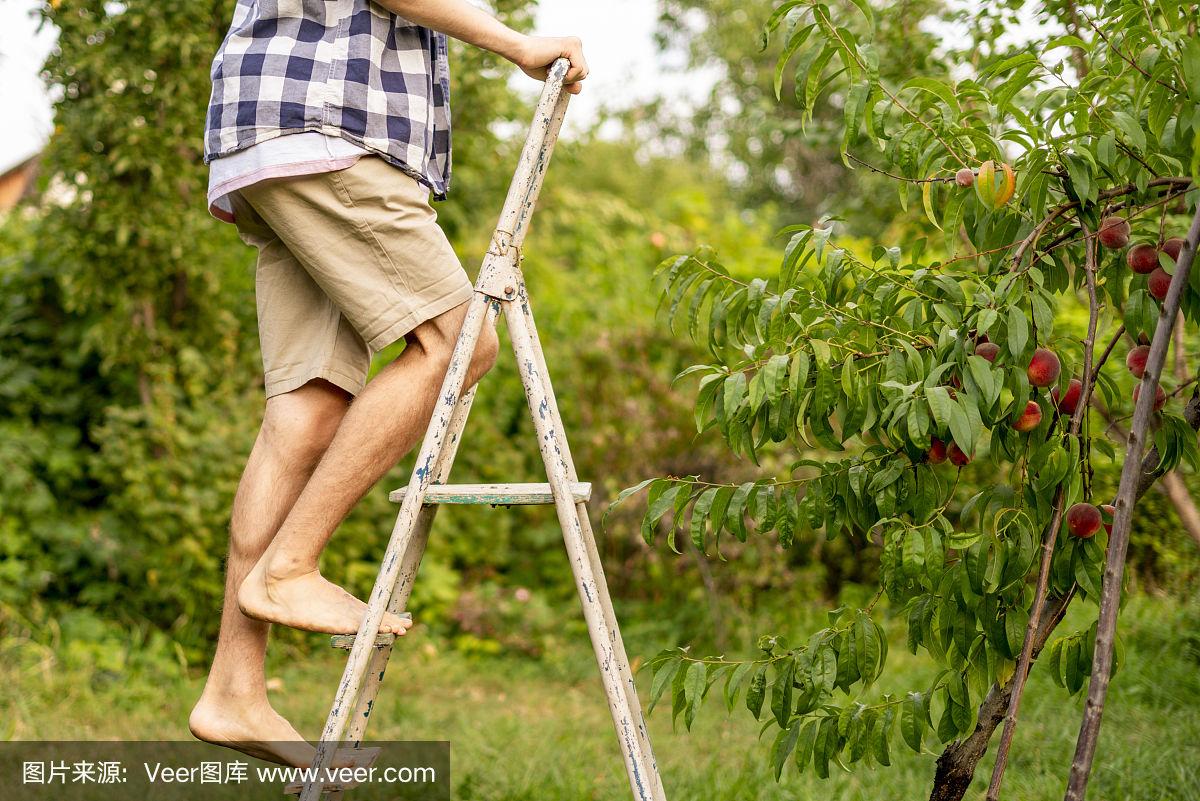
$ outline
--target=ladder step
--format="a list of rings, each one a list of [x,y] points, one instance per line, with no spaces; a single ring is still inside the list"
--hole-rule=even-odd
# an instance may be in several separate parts
[[[331,647],[347,650],[352,648],[356,638],[356,634],[340,634],[331,636]],[[392,645],[396,639],[396,635],[389,633],[381,633],[376,636],[374,647],[378,648]],[[400,612],[396,613],[398,617],[411,620],[412,616],[411,612]]]
[[[331,647],[349,651],[353,646],[357,636],[353,634],[342,634],[340,635],[331,635]],[[378,648],[392,645],[396,639],[396,635],[389,633],[381,633],[376,636],[374,647]]]
[[[546,483],[508,483],[504,484],[434,484],[427,488],[424,501],[426,505],[441,504],[486,505],[499,506],[553,504],[554,500],[550,485]],[[586,482],[571,483],[571,491],[575,503],[590,500],[591,484]],[[392,491],[389,495],[389,501],[402,502],[409,488],[405,487]]]
[[[369,768],[378,758],[382,750],[379,746],[366,748],[343,748],[338,750],[335,755],[335,759],[351,758],[354,768]],[[339,793],[357,786],[361,783],[352,780],[344,782],[323,783],[322,788],[323,792],[330,793]],[[291,795],[299,795],[304,787],[303,782],[295,781],[284,786],[284,794]],[[336,772],[339,768],[330,768]]]

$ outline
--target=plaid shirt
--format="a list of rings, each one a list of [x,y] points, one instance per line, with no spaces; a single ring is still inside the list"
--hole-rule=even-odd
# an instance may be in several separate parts
[[[335,135],[377,153],[430,188],[438,199],[445,197],[450,175],[449,75],[446,36],[394,15],[371,0],[237,0],[231,27],[214,58],[211,71],[212,91],[206,122],[204,163],[287,133],[314,131]]]

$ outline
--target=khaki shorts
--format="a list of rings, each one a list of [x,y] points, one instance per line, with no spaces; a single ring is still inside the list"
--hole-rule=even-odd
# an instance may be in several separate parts
[[[471,299],[473,286],[437,222],[425,186],[373,154],[359,159],[353,166],[338,171],[263,180],[229,195],[241,240],[257,248],[256,301],[267,398],[296,389],[318,377],[356,395],[365,385],[372,355],[410,332],[414,327]]]

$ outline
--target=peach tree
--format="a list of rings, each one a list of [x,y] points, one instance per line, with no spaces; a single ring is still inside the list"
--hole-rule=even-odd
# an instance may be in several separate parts
[[[1158,476],[1184,461],[1196,468],[1200,394],[1185,398],[1191,380],[1165,391],[1158,382],[1176,316],[1194,322],[1200,309],[1200,276],[1190,271],[1200,220],[1182,230],[1200,202],[1200,50],[1195,3],[1110,2],[1075,6],[1072,26],[1009,52],[977,53],[962,76],[916,76],[903,83],[881,80],[869,1],[786,0],[766,20],[764,38],[783,37],[774,89],[790,85],[806,113],[825,103],[839,108],[845,167],[883,174],[896,183],[900,241],[865,252],[843,243],[836,218],[788,227],[779,267],[759,277],[732,275],[707,248],[669,260],[661,268],[666,315],[706,348],[709,358],[679,375],[694,386],[697,429],[715,429],[735,454],[762,466],[759,479],[728,486],[696,476],[652,478],[621,493],[647,492],[643,537],[688,538],[704,553],[720,553],[721,538],[772,535],[786,548],[800,532],[866,536],[879,560],[879,591],[866,607],[834,609],[820,631],[763,635],[756,658],[735,659],[670,648],[651,660],[651,705],[665,701],[690,729],[699,706],[714,697],[744,709],[773,733],[769,757],[778,778],[788,764],[826,778],[834,766],[890,762],[895,749],[940,750],[932,799],[961,799],[996,728],[1005,723],[989,798],[997,797],[1026,674],[1037,658],[1069,694],[1093,684],[1069,797],[1082,797],[1113,653],[1113,631],[1132,504]],[[900,629],[911,652],[924,654],[941,668],[931,683],[883,692],[874,687],[888,669],[888,634]],[[1072,600],[1099,604],[1099,623],[1081,631],[1054,634]],[[1095,460],[1126,463],[1117,498],[1099,497],[1093,486]],[[1134,409],[1129,440],[1107,437],[1103,416]],[[964,491],[963,475],[983,478],[978,492]]]

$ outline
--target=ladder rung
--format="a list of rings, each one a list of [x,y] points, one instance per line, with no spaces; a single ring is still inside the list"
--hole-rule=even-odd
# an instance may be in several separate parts
[[[348,650],[352,648],[356,638],[356,634],[340,634],[331,636],[331,647]],[[389,633],[381,633],[377,634],[374,647],[382,647],[392,645],[396,639],[396,635]],[[400,612],[396,613],[398,617],[411,620],[413,615],[409,612]]]
[[[380,747],[338,749],[335,755],[335,759],[339,758],[352,757],[354,768],[368,768],[376,762],[382,750]],[[351,789],[357,786],[361,783],[353,780],[345,782],[323,783],[322,792],[336,793]],[[295,781],[285,786],[284,794],[298,795],[303,791],[304,782]],[[330,768],[336,772],[339,768]]]
[[[331,646],[338,649],[349,650],[353,647],[356,638],[356,634],[331,635]],[[382,647],[392,645],[396,639],[396,635],[389,633],[381,633],[376,636],[374,647]]]
[[[340,793],[354,788],[359,786],[359,782],[351,781],[350,782],[326,783],[322,785],[322,793]],[[305,785],[301,782],[297,781],[289,784],[284,787],[284,795],[301,795]]]
[[[492,505],[497,506],[550,504],[554,502],[550,485],[546,483],[509,483],[505,484],[433,484],[426,489],[425,505],[440,504]],[[592,484],[585,482],[571,483],[571,492],[575,502],[584,502],[590,498]],[[409,488],[405,487],[393,491],[388,495],[391,501],[402,502]]]

